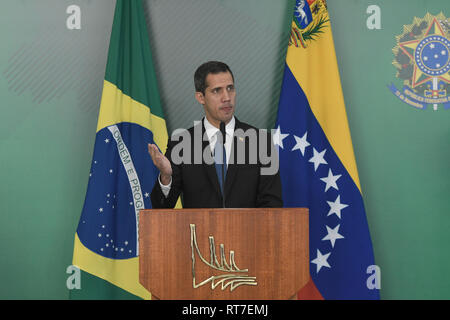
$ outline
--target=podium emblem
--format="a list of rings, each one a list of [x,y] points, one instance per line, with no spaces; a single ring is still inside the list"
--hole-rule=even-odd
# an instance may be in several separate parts
[[[224,244],[220,244],[220,263],[216,254],[214,236],[209,236],[210,261],[209,262],[203,257],[197,244],[196,229],[195,224],[190,224],[191,246],[192,266],[193,288],[198,288],[208,283],[212,284],[210,289],[214,290],[217,286],[221,285],[221,290],[225,290],[230,285],[230,291],[232,291],[239,286],[244,285],[250,285],[254,286],[257,285],[256,277],[251,277],[247,275],[249,269],[239,269],[234,260],[234,251],[230,250],[228,263],[226,259],[225,254]],[[201,262],[210,268],[220,272],[223,274],[214,275],[206,279],[199,283],[197,283],[196,274],[196,256],[198,256]]]

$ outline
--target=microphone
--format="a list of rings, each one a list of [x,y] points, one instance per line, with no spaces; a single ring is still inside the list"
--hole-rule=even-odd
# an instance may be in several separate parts
[[[221,121],[220,124],[220,131],[222,135],[222,140],[224,146],[225,144],[226,137],[225,128],[225,123]]]
[[[226,138],[225,127],[225,123],[221,121],[220,124],[220,131],[222,136],[223,150],[223,161],[221,173],[222,177],[222,192],[223,208],[225,208],[225,176],[224,169],[226,165],[226,157],[225,142]]]

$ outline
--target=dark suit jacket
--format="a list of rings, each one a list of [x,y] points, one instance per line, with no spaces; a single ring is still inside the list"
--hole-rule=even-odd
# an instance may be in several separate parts
[[[225,207],[232,208],[277,207],[282,207],[281,183],[278,169],[274,175],[261,175],[261,168],[268,165],[263,165],[259,156],[255,162],[249,154],[251,139],[239,135],[240,129],[244,131],[251,128],[257,130],[256,128],[241,122],[235,117],[235,132],[232,144],[232,149],[225,180]],[[166,156],[171,162],[173,171],[171,189],[167,198],[163,195],[158,179],[155,183],[151,195],[152,204],[153,208],[173,208],[181,193],[184,208],[218,208],[223,207],[222,195],[214,163],[208,164],[202,160],[202,164],[194,164],[194,144],[193,139],[195,126],[202,126],[196,128],[196,132],[201,132],[201,138],[205,134],[203,121],[187,130],[191,138],[191,145],[190,163],[175,164],[173,160],[176,154],[186,155],[180,152],[180,148],[175,146],[180,142],[173,138],[169,139]],[[211,154],[208,138],[197,141],[197,146],[202,146],[200,151]],[[245,159],[244,163],[237,161],[238,138],[241,144],[239,148],[245,147]],[[270,134],[267,134],[266,153],[270,153],[272,140]],[[257,134],[258,146],[260,138]],[[197,153],[197,158],[201,157]]]

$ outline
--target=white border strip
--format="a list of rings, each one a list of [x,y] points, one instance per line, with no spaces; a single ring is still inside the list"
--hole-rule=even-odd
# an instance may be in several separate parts
[[[140,255],[139,254],[139,211],[145,208],[144,205],[143,196],[140,182],[136,171],[130,154],[123,140],[119,129],[116,125],[107,126],[110,132],[111,132],[116,142],[119,155],[127,175],[130,185],[131,190],[133,197],[136,221],[136,256]]]

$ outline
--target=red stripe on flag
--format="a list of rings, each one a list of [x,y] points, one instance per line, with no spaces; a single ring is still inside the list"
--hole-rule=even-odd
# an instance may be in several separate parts
[[[298,300],[324,300],[324,299],[321,294],[318,290],[313,281],[311,277],[308,282],[298,293]]]

